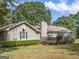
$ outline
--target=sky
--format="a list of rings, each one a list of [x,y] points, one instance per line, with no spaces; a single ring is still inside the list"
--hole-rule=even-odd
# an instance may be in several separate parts
[[[70,14],[77,14],[79,11],[79,0],[28,0],[29,1],[37,1],[42,2],[45,6],[47,10],[48,8],[51,12],[52,17],[52,21],[54,21],[58,19],[58,17],[67,16]],[[27,0],[22,0],[21,3],[27,1]]]

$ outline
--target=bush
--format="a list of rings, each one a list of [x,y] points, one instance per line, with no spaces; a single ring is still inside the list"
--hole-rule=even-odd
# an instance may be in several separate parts
[[[75,38],[71,36],[66,36],[68,37],[64,37],[64,43],[74,43],[75,39]]]
[[[32,45],[40,44],[41,43],[40,40],[25,40],[21,41],[0,41],[0,46],[3,47],[12,47],[19,46]]]
[[[56,42],[57,44],[62,42],[63,40],[63,34],[62,33],[58,33],[56,38]]]
[[[66,43],[64,44],[68,43],[66,44],[73,43],[74,43],[75,39],[75,38],[71,36],[67,36],[65,37],[63,33],[59,33],[58,35],[57,33],[56,42],[57,44],[62,43]]]

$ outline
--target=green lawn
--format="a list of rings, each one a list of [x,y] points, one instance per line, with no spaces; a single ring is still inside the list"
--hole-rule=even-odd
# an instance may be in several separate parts
[[[0,49],[0,55],[5,56],[9,56],[10,59],[79,59],[79,45],[78,40],[76,44],[76,42],[73,44],[59,45],[43,45],[39,44],[41,45],[36,45],[24,46],[12,48],[8,48]]]

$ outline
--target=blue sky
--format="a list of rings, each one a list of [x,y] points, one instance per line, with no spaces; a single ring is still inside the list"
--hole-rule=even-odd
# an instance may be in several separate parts
[[[68,1],[66,0],[66,1],[61,1],[61,0],[50,0],[50,1],[46,1],[46,0],[44,1],[44,3],[49,4],[45,6],[48,7],[48,9],[50,9],[52,15],[52,21],[54,21],[58,19],[58,17],[61,17],[61,16],[68,16],[69,14],[67,11],[60,12],[63,10],[59,11],[55,9],[54,6],[52,6],[52,4],[55,4],[55,5],[61,4],[61,2],[64,3],[67,1],[67,4],[70,5],[74,2],[74,0],[68,0]],[[51,6],[49,6],[50,4]],[[54,9],[52,9],[53,7]],[[51,4],[51,3],[53,3]],[[47,2],[47,3],[46,3]],[[63,6],[64,7],[64,6]],[[51,8],[50,8],[51,7]]]
[[[44,3],[45,7],[51,11],[52,17],[52,21],[54,21],[58,19],[58,17],[64,16],[68,16],[70,14],[77,14],[75,13],[79,12],[79,0],[27,0],[30,1],[38,1]],[[26,0],[20,0],[21,2],[24,1],[28,1]]]

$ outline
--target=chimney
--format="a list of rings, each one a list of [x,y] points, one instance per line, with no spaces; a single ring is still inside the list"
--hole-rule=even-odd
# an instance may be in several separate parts
[[[41,24],[41,39],[43,40],[47,39],[47,22],[42,21]]]

